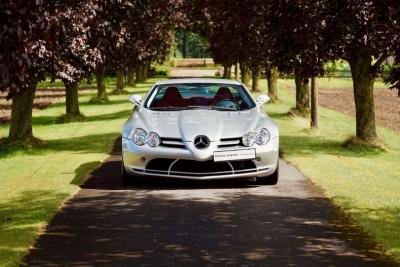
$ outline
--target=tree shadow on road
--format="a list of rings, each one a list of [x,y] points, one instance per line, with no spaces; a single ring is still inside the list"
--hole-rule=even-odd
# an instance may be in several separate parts
[[[219,198],[214,199],[186,196],[177,197],[169,193],[132,188],[124,191],[112,191],[90,190],[84,194],[77,195],[51,223],[45,234],[41,236],[25,262],[30,266],[74,266],[78,265],[101,266],[259,266],[392,266],[391,261],[379,254],[375,254],[373,258],[365,256],[366,251],[359,252],[348,248],[340,231],[329,223],[328,219],[332,214],[332,210],[324,198],[302,198],[252,194],[247,192],[232,194],[222,190]]]

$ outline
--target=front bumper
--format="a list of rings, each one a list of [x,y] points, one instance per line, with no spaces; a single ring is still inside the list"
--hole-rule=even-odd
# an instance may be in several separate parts
[[[264,146],[253,146],[256,150],[256,159],[241,161],[224,162],[226,166],[222,166],[218,163],[213,163],[213,157],[214,151],[224,151],[236,149],[247,149],[249,148],[240,146],[225,148],[219,147],[214,141],[207,150],[198,151],[191,142],[185,142],[185,148],[180,148],[162,147],[152,148],[146,145],[140,147],[135,145],[131,140],[122,138],[122,152],[124,167],[127,173],[134,175],[144,176],[163,177],[200,180],[225,179],[238,178],[264,177],[273,174],[277,167],[279,156],[279,138],[277,137],[270,140],[268,144]],[[160,161],[159,165],[153,164]]]

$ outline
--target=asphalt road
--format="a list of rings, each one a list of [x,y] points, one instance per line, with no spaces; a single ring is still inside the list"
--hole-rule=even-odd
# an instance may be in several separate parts
[[[340,229],[333,224],[336,211],[323,196],[320,191],[292,166],[281,160],[281,178],[278,186],[260,186],[255,183],[238,181],[198,182],[153,179],[128,188],[122,187],[119,176],[120,168],[120,155],[116,151],[101,167],[92,173],[80,192],[67,202],[64,208],[53,220],[25,259],[27,265],[34,266],[202,266],[390,266],[384,259],[370,256],[366,251],[368,247],[362,249],[358,247],[349,233],[344,235]],[[359,237],[359,233],[354,233],[355,239]]]
[[[170,74],[171,78],[179,78],[198,77],[211,77],[215,76],[216,72],[221,70],[215,69],[205,69],[185,68],[172,68]]]

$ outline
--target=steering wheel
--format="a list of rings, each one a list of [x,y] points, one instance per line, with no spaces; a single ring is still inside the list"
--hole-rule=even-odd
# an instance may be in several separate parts
[[[218,101],[215,105],[217,107],[230,109],[235,110],[239,110],[240,108],[240,107],[237,103],[233,101],[228,99],[226,99]]]

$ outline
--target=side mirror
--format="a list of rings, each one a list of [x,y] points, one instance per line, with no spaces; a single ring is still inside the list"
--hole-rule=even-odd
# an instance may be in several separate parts
[[[138,106],[140,105],[142,101],[142,97],[139,95],[133,95],[129,97],[128,100],[132,103]]]
[[[260,106],[261,106],[266,103],[270,101],[270,97],[267,95],[259,95],[256,99],[256,103]]]

